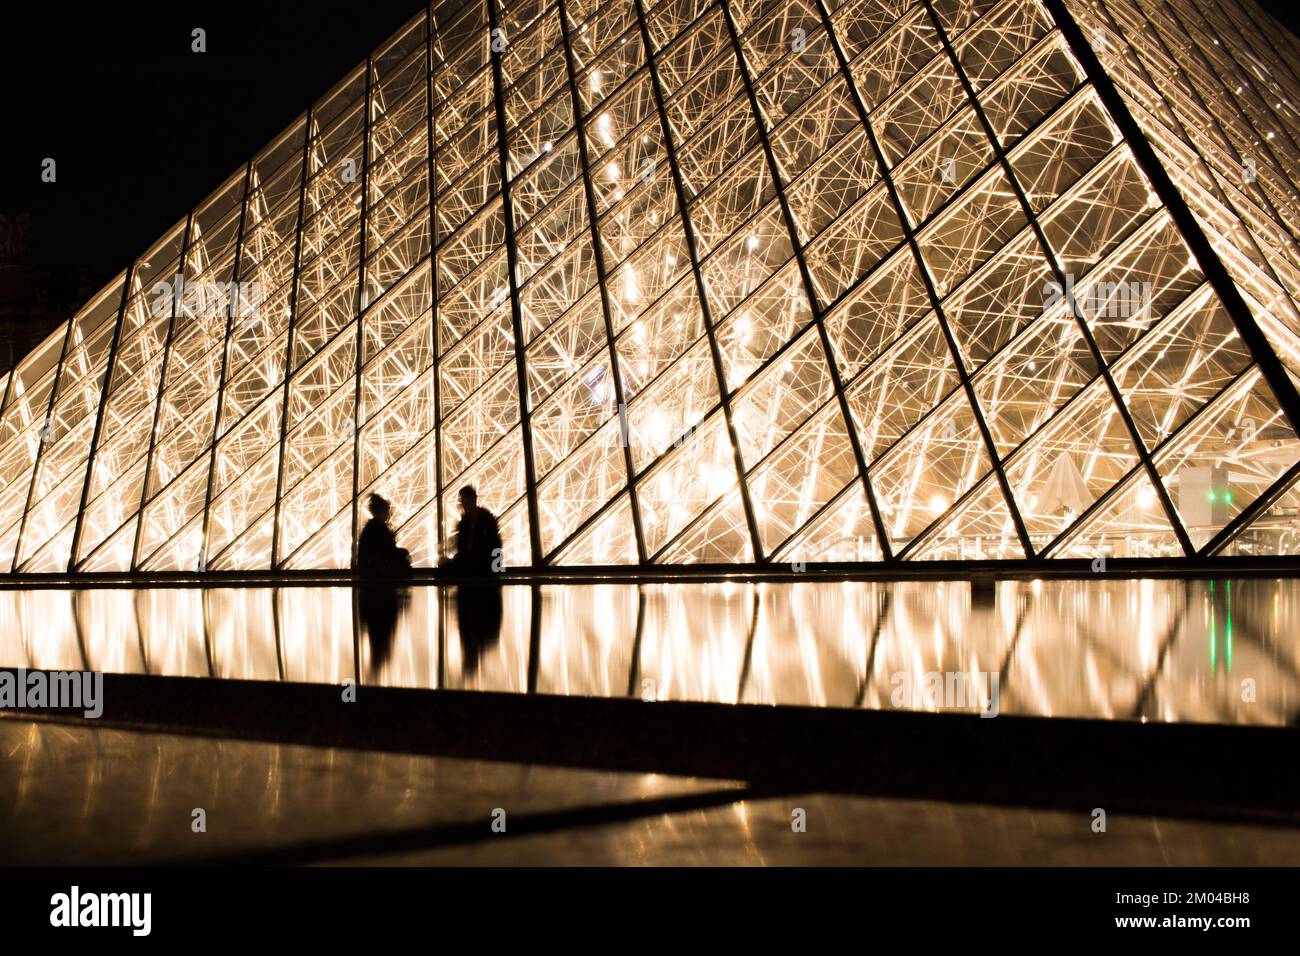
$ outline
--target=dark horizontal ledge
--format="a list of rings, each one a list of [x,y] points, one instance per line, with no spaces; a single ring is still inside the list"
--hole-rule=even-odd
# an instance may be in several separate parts
[[[1146,559],[1107,558],[1104,567],[1095,569],[1090,559],[893,562],[810,562],[797,571],[791,563],[737,564],[700,564],[673,566],[632,565],[508,568],[488,579],[461,579],[436,569],[417,569],[403,583],[416,585],[473,583],[532,584],[579,583],[669,583],[681,581],[905,581],[989,579],[1094,579],[1300,576],[1300,558],[1293,556]],[[240,586],[308,586],[364,584],[371,580],[350,571],[264,571],[37,573],[0,575],[0,590],[50,588]]]
[[[1300,734],[1298,729],[958,714],[612,699],[358,686],[355,702],[344,702],[341,686],[202,678],[104,676],[103,716],[92,723],[71,711],[2,711],[76,723],[263,741],[743,781],[763,790],[848,792],[883,796],[1178,816],[1300,824],[1300,762],[1293,760]]]

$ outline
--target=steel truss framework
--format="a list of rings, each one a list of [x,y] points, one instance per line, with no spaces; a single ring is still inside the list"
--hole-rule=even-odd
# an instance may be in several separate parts
[[[0,381],[0,572],[347,569],[369,492],[392,500],[400,539],[419,564],[433,564],[454,529],[456,489],[471,483],[501,519],[507,564],[520,566],[1295,554],[1300,551],[1300,308],[1299,45],[1248,2],[1197,0],[526,0],[432,3]]]

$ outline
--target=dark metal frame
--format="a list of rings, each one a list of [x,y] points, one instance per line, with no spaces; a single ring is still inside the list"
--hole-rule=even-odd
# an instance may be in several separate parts
[[[646,63],[670,168],[670,172],[702,315],[707,336],[727,434],[732,449],[740,497],[752,545],[754,563],[763,563],[762,542],[750,493],[745,477],[745,467],[732,412],[730,393],[707,289],[704,283],[701,262],[674,140],[671,122],[666,109],[664,90],[655,56],[655,49],[648,27],[644,0],[633,0]]]
[[[358,559],[361,453],[362,435],[361,406],[364,347],[364,325],[363,302],[366,291],[367,244],[369,209],[370,136],[372,127],[374,66],[373,56],[368,56],[365,65],[362,162],[363,166],[360,184],[360,198],[358,250],[357,289],[354,311],[356,331],[353,432],[353,458],[352,479],[350,568],[356,569]]]
[[[293,284],[289,296],[289,319],[286,331],[286,339],[278,458],[276,476],[276,496],[274,501],[271,558],[271,568],[279,568],[281,563],[281,505],[284,489],[284,468],[287,442],[290,401],[290,386],[294,371],[294,349],[298,315],[298,294],[301,287],[300,267],[306,211],[306,193],[310,172],[310,157],[313,140],[314,106],[305,115],[303,131],[304,143],[300,178],[292,279]],[[209,474],[209,497],[215,465],[215,456]],[[204,541],[207,540],[207,520],[205,516]],[[356,346],[360,350],[360,335]],[[240,243],[242,247],[242,222]]]
[[[423,85],[426,102],[426,119],[428,212],[430,243],[429,261],[430,279],[430,330],[433,367],[434,478],[435,511],[437,527],[436,554],[440,557],[446,549],[442,451],[441,353],[440,317],[438,287],[438,258],[437,253],[438,223],[436,214],[438,194],[437,183],[437,152],[434,145],[436,125],[433,84],[434,66],[433,44],[437,35],[434,19],[434,2],[430,0],[425,9],[425,40],[426,74]]]
[[[130,287],[138,265],[133,260],[123,277],[123,288],[112,339],[105,367],[104,378],[87,460],[86,473],[79,505],[67,567],[68,574],[74,572],[78,559],[84,524],[94,472],[96,456],[100,441],[120,343],[126,306],[130,299]]]
[[[516,240],[508,139],[509,124],[505,103],[505,81],[502,61],[509,45],[509,37],[499,23],[498,12],[499,0],[485,0],[489,23],[488,52],[492,69],[494,104],[497,127],[497,144],[500,167],[502,208],[507,254],[508,282],[520,411],[520,435],[525,475],[526,506],[528,511],[530,551],[534,567],[545,565],[545,557],[541,543],[539,514],[536,491],[536,472],[532,444],[530,388],[525,355],[526,345],[519,291],[519,258]],[[493,50],[491,38],[499,30],[506,43],[501,51]]]
[[[637,474],[632,456],[626,416],[627,403],[618,353],[615,342],[615,333],[607,281],[608,272],[598,225],[598,205],[592,179],[585,115],[579,93],[576,59],[573,47],[566,0],[556,0],[567,74],[573,120],[578,142],[582,182],[603,317],[616,405],[619,411],[621,431],[620,438],[627,478],[627,489],[639,564],[648,560],[636,481]]]
[[[1244,158],[1194,84],[1188,81],[1187,92],[1205,114],[1244,168]],[[1300,313],[1300,306],[1286,289],[1250,229],[1242,229],[1243,233],[1258,256],[1258,261],[1286,298]],[[1240,216],[1238,205],[1229,193],[1222,188],[1206,160],[1189,145],[1187,149],[1195,153],[1197,159],[1207,171],[1215,193],[1224,206]],[[1127,34],[1107,7],[1098,6],[1098,16],[1104,16],[1111,30],[1127,44]],[[1154,91],[1160,89],[1143,60],[1135,58],[1133,62],[1143,81]],[[1193,142],[1181,117],[1171,109],[1170,114],[1177,128],[1173,131],[1186,145]],[[1259,188],[1257,197],[1267,206],[1266,211],[1280,224],[1284,223],[1267,192]],[[1178,59],[1159,32],[1155,30],[1153,38],[1170,61],[1177,63]]]
[[[847,435],[875,528],[882,556],[887,561],[892,559],[892,550],[873,487],[867,477],[868,470],[859,435],[849,404],[836,353],[825,326],[825,311],[816,290],[814,278],[806,260],[804,244],[801,240],[786,189],[787,185],[771,144],[768,123],[754,88],[754,81],[728,0],[719,0],[764,156],[791,245],[827,366],[844,428]]]
[[[778,363],[785,354],[792,348],[795,343],[814,323],[810,320],[807,324],[797,330],[792,336],[790,340],[783,344],[777,349],[753,371],[749,375],[746,380],[738,386],[737,392],[745,388],[764,374],[768,370]],[[855,291],[875,277],[878,266],[872,268],[849,285],[828,307],[826,311],[830,311],[851,298]],[[591,516],[579,524],[573,533],[555,550],[560,551],[588,527],[600,518],[614,502],[607,502]],[[664,545],[660,548],[656,555],[669,549],[673,542],[677,541],[712,512],[707,508],[691,520]],[[803,527],[807,527],[843,497],[854,484],[850,483],[823,505],[814,511]],[[937,409],[932,409],[911,426],[888,447],[879,454],[878,458],[884,456],[891,449],[899,444],[911,433],[921,426]],[[948,209],[959,200],[961,194],[958,193],[939,205],[925,220],[925,226],[936,220]],[[889,262],[896,254],[900,254],[907,246],[907,241],[905,237],[880,257],[880,263]],[[718,110],[692,137],[692,143],[698,137],[703,135],[713,122],[722,116],[722,112]],[[782,449],[790,436],[778,442],[775,447],[764,458],[750,466],[751,471],[761,466],[762,462]],[[664,451],[646,466],[643,471],[647,473],[668,457],[672,450],[671,448]],[[853,377],[853,382],[846,387],[851,391],[855,382],[859,380],[870,369],[872,362],[858,372]],[[899,337],[882,349],[882,354],[887,351],[902,338],[911,333],[910,329],[904,331]],[[777,267],[774,274],[778,273],[796,260],[793,253],[789,260]],[[1028,130],[1025,135],[1027,135],[1049,120],[1049,116],[1041,119]],[[986,172],[997,164],[995,158],[981,172]],[[705,418],[714,414],[722,406],[718,406],[709,410]],[[1080,84],[1070,95],[1072,97],[1080,90],[1085,88],[1084,84]],[[751,222],[763,214],[760,210],[746,222]],[[1007,248],[1016,240],[1014,238],[998,250],[999,252]],[[742,307],[745,302],[750,301],[748,295],[737,308]],[[918,538],[926,533],[928,527],[917,534]],[[704,340],[707,336],[701,336],[694,344]],[[674,96],[680,96],[682,91],[679,90]],[[663,567],[652,563],[650,567]],[[855,202],[861,202],[863,197],[859,197]],[[759,294],[757,289],[751,296]],[[828,84],[836,81],[828,79]],[[1004,349],[1014,343],[1014,339]],[[805,416],[805,421],[813,416]],[[837,148],[834,144],[828,149]],[[802,422],[795,430],[796,431],[802,426]],[[935,523],[942,520],[941,516]],[[944,401],[949,398],[946,394]],[[789,542],[782,542],[783,546]],[[744,231],[742,226],[739,231]],[[703,15],[697,18],[697,22]],[[919,228],[914,232],[920,232]]]
[[[23,537],[34,496],[37,477],[40,473],[42,462],[42,455],[49,440],[48,433],[52,424],[53,412],[59,392],[63,369],[75,321],[75,317],[68,321],[62,340],[59,358],[55,366],[45,413],[41,421],[36,453],[33,459],[24,508],[20,519],[13,560],[11,565],[15,573],[21,563]],[[6,386],[7,391],[12,383],[12,374],[17,372],[17,363]]]
[[[981,436],[989,462],[1004,498],[1023,552],[1029,559],[1035,556],[1026,526],[1014,503],[1014,498],[992,435],[985,420],[958,344],[940,304],[940,296],[923,258],[917,238],[916,224],[911,222],[892,176],[892,171],[851,72],[847,56],[835,33],[832,17],[823,0],[817,0],[818,11],[864,130],[870,143],[882,180],[885,184],[917,272],[925,286],[927,298],[940,326],[958,380]],[[962,76],[961,68],[954,55],[952,59],[957,73]],[[913,543],[924,534],[924,530],[913,537]],[[986,133],[996,144],[996,138],[986,129]],[[869,481],[869,476],[864,469],[864,480]],[[935,519],[940,522],[945,516]]]
[[[1054,277],[1064,295],[1077,326],[1105,383],[1112,402],[1120,415],[1139,459],[1146,470],[1168,519],[1185,553],[1191,555],[1194,550],[1173,504],[1151,460],[1150,455],[1077,301],[1055,254],[1001,143],[964,69],[940,18],[929,0],[922,0],[942,45],[986,136],[989,140],[1005,179],[1012,189]],[[1018,516],[1018,510],[1008,484],[1004,489],[1009,509]],[[1033,557],[1034,551],[1026,544],[1026,556]]]
[[[1285,493],[1300,477],[1300,462],[1289,469],[1268,489],[1246,507],[1197,552],[1202,555],[1215,555],[1225,548],[1261,514]],[[1219,183],[1208,162],[1192,145],[1193,141],[1178,113],[1171,109],[1170,114],[1177,127],[1174,131],[1207,171],[1214,192],[1225,207],[1241,218],[1237,203]],[[1278,276],[1269,258],[1264,252],[1252,231],[1248,228],[1241,231],[1258,256],[1257,262],[1285,297],[1300,312],[1300,307]],[[1209,107],[1196,86],[1188,77],[1187,91],[1218,131],[1221,139],[1230,147],[1240,163],[1243,159],[1235,141],[1228,135],[1218,117]],[[1099,5],[1097,13],[1121,42],[1131,47],[1127,31],[1115,18],[1110,9]],[[1153,90],[1161,90],[1142,59],[1135,56],[1133,63],[1143,81]],[[1267,207],[1266,211],[1283,227],[1284,223],[1267,191],[1261,188],[1256,191]],[[1152,31],[1152,36],[1171,63],[1179,63],[1178,58],[1158,31]],[[1199,56],[1207,72],[1215,77],[1226,96],[1228,91],[1212,65]],[[1180,29],[1190,37],[1185,25],[1177,18]],[[1238,7],[1249,15],[1249,4]],[[1280,60],[1286,61],[1269,39]],[[1162,5],[1173,10],[1167,0],[1162,0]],[[1297,83],[1300,79],[1293,73]]]
[[[154,455],[159,439],[158,430],[163,400],[165,396],[175,330],[180,303],[184,301],[184,285],[189,279],[188,261],[190,241],[194,218],[192,211],[187,216],[175,275],[181,283],[181,290],[174,290],[172,308],[162,353],[158,387],[153,402],[153,418],[141,487],[141,497],[135,530],[131,567],[138,571],[146,557],[140,553],[147,506],[156,496],[149,496],[149,484],[154,462]]]
[[[1068,13],[1062,0],[1042,0],[1111,117],[1128,143],[1135,159],[1157,196],[1167,209],[1205,276],[1231,318],[1243,342],[1260,368],[1295,433],[1300,436],[1300,394],[1261,331],[1242,296],[1151,146],[1125,104],[1121,94],[1101,65],[1078,25]]]

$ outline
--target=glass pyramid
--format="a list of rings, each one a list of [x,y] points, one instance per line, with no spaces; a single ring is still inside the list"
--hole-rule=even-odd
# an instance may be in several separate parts
[[[391,499],[399,541],[420,565],[434,564],[454,533],[457,489],[470,483],[500,519],[509,566],[1258,555],[1299,553],[1300,193],[1300,45],[1249,2],[1197,0],[658,0],[459,0],[432,4],[146,252],[0,383],[0,572],[347,569],[371,491]]]

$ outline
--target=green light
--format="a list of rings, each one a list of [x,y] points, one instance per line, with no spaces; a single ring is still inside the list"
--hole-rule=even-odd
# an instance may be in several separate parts
[[[1226,599],[1225,652],[1226,664],[1228,673],[1231,674],[1232,660],[1232,620],[1231,597],[1231,582],[1226,582]]]
[[[1212,490],[1208,495],[1208,498],[1212,503],[1215,499],[1215,494]]]
[[[1225,503],[1231,504],[1233,499],[1230,492],[1226,492],[1224,497]]]

